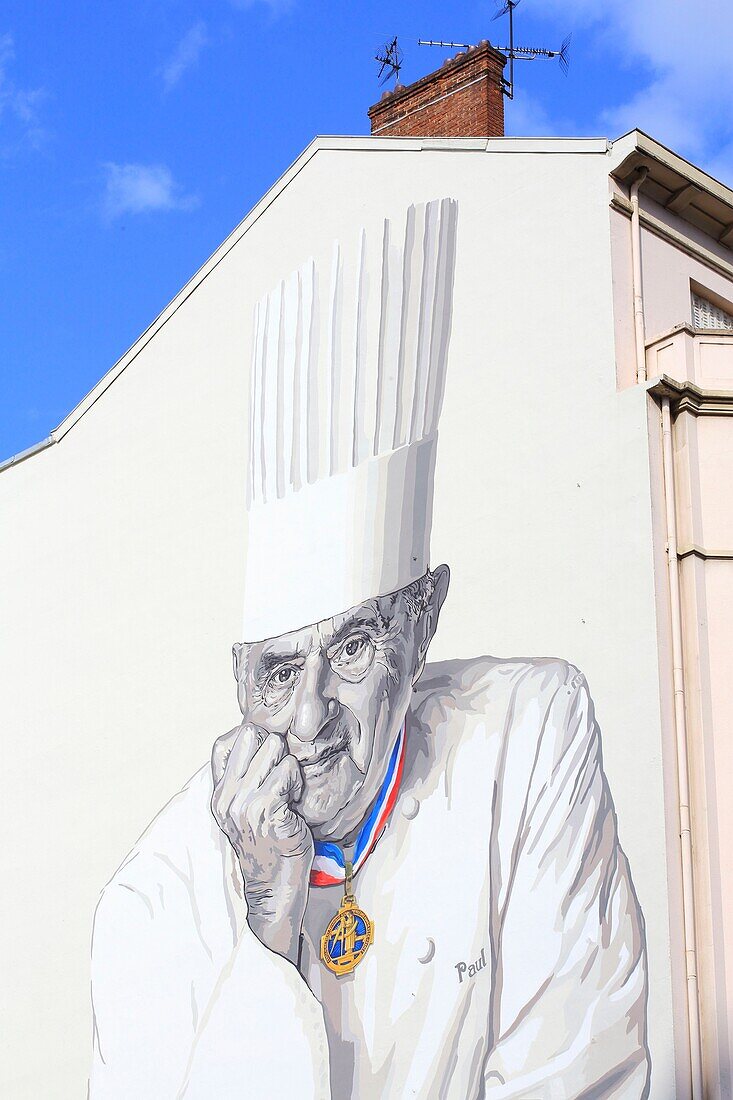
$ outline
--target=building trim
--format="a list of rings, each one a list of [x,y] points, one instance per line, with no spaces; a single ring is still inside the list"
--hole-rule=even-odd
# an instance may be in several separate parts
[[[724,416],[733,416],[733,390],[712,390],[704,389],[690,382],[680,382],[666,375],[663,375],[649,381],[647,388],[650,395],[661,400],[666,397],[670,398],[675,414],[687,412],[695,416],[707,415]]]
[[[15,466],[50,446],[56,442],[53,433],[43,440],[35,444],[0,462],[0,472],[9,467]]]
[[[729,551],[719,550],[708,550],[696,544],[689,544],[678,548],[677,556],[681,560],[686,557],[693,556],[705,561],[710,560],[733,560],[733,550]]]
[[[699,212],[707,219],[719,223],[718,239],[727,234],[727,230],[733,220],[733,190],[640,130],[633,130],[614,141],[611,174],[622,184],[626,183],[642,163],[650,169],[649,184],[659,189],[661,204],[673,209],[677,214],[701,228],[694,216],[689,216],[693,207],[699,206]]]
[[[613,145],[606,137],[567,138],[563,137],[502,137],[486,139],[486,151],[492,153],[528,153],[554,155],[563,154],[581,155],[585,154],[608,155]]]
[[[733,264],[716,255],[669,226],[649,212],[640,208],[640,221],[643,227],[718,273],[733,280]],[[614,192],[611,197],[610,202],[611,209],[615,210],[630,219],[632,215],[631,203],[621,194]]]

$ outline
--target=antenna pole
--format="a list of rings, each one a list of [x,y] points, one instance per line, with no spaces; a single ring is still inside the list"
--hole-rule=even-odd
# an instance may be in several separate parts
[[[507,0],[509,19],[510,43],[510,74],[508,96],[509,99],[513,100],[514,84],[514,51],[513,22],[513,11],[517,0]]]

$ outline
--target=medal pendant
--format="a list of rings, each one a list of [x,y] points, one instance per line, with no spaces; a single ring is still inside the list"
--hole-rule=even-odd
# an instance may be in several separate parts
[[[340,975],[351,973],[360,963],[373,940],[373,923],[357,905],[352,890],[353,865],[347,860],[345,867],[345,892],[339,909],[329,923],[321,939],[321,958],[326,967],[333,973]]]
[[[373,924],[367,916],[356,904],[353,895],[345,895],[338,911],[330,921],[321,939],[321,959],[329,970],[338,975],[351,973],[360,963],[373,940]]]

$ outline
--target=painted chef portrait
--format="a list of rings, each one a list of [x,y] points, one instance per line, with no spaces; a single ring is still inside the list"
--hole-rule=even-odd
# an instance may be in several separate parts
[[[374,240],[366,234],[336,246],[327,271],[308,261],[257,305],[251,378],[244,617],[233,656],[241,723],[228,732],[210,730],[211,758],[159,814],[104,890],[95,917],[93,948],[94,1054],[90,1085],[91,1100],[433,1098],[453,1100],[646,1098],[649,1089],[644,928],[603,769],[599,728],[583,674],[561,659],[478,659],[429,664],[429,648],[450,590],[449,568],[430,561],[433,477],[449,343],[458,216],[455,201],[446,198],[411,208]]]

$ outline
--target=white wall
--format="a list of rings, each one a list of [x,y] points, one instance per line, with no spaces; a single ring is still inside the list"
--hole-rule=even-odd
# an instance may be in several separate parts
[[[0,475],[4,769],[2,880],[6,899],[0,1092],[18,1099],[82,1095],[89,1051],[88,948],[92,910],[99,890],[149,820],[207,756],[212,741],[237,718],[228,648],[237,637],[245,545],[244,474],[246,396],[253,301],[305,258],[328,258],[333,237],[345,238],[414,202],[451,194],[460,204],[453,343],[439,448],[433,545],[435,561],[452,565],[452,587],[433,654],[437,658],[492,653],[506,655],[558,654],[578,663],[588,676],[604,735],[604,753],[625,846],[647,922],[651,976],[650,1018],[655,1098],[675,1096],[660,726],[645,395],[637,389],[616,393],[605,143],[545,143],[549,152],[521,152],[529,143],[491,143],[498,151],[424,150],[397,139],[318,152],[59,444]]]

